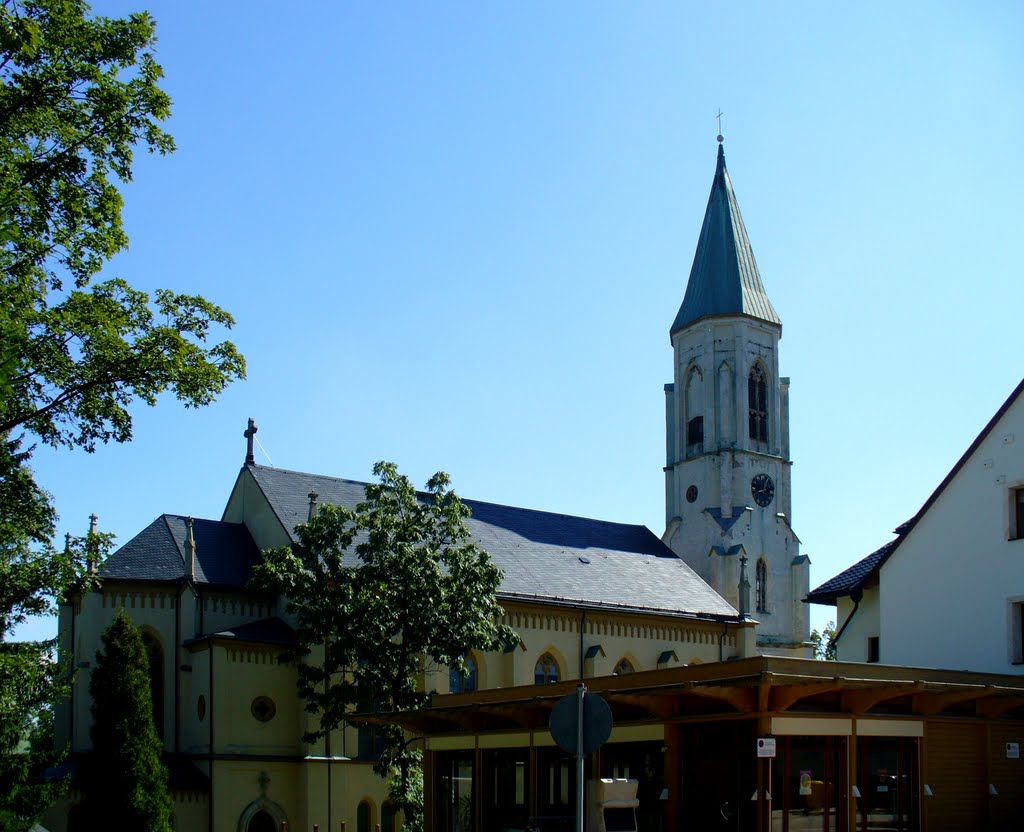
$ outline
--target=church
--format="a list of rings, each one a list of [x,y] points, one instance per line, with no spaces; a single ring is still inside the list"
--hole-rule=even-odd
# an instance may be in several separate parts
[[[249,420],[247,453],[219,520],[160,515],[101,566],[99,588],[70,598],[60,608],[60,652],[78,670],[71,697],[56,714],[57,741],[71,748],[69,774],[88,764],[90,712],[88,682],[100,635],[122,607],[141,628],[148,646],[156,725],[166,747],[176,828],[209,832],[265,832],[280,828],[394,832],[402,826],[373,767],[372,719],[401,723],[425,750],[426,829],[441,832],[571,829],[576,770],[547,729],[553,704],[582,682],[607,701],[614,717],[609,741],[589,759],[589,776],[634,779],[637,832],[683,828],[752,830],[961,829],[943,824],[950,796],[922,779],[940,765],[929,756],[927,736],[934,721],[952,720],[985,737],[986,774],[1006,798],[983,807],[991,829],[1024,808],[1024,777],[995,750],[1024,732],[1024,680],[992,675],[811,661],[807,607],[809,564],[792,525],[787,380],[780,372],[781,321],[765,291],[736,199],[720,139],[713,181],[684,297],[670,328],[674,379],[666,387],[666,527],[661,537],[642,526],[469,500],[471,536],[505,573],[497,598],[520,641],[509,652],[468,655],[465,677],[436,666],[423,672],[423,690],[434,693],[430,709],[410,714],[381,714],[307,745],[301,739],[311,720],[296,693],[296,667],[277,660],[296,640],[282,600],[249,589],[250,572],[266,548],[297,544],[296,528],[325,504],[353,507],[363,499],[364,482],[255,464],[253,420]],[[44,820],[47,830],[77,830],[75,789]],[[768,736],[773,757],[755,751]]]

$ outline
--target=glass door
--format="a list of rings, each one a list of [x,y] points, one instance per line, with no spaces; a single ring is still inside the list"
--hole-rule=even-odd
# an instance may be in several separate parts
[[[858,743],[858,776],[856,782],[861,795],[858,801],[858,827],[865,832],[908,832],[916,827],[916,741],[908,738],[861,737]]]

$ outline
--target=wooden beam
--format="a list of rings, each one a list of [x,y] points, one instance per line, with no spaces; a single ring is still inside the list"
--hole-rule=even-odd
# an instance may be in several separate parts
[[[994,696],[981,700],[976,703],[976,711],[979,716],[996,719],[1017,708],[1024,708],[1024,695],[1011,695],[1009,696]]]
[[[995,688],[986,685],[966,690],[953,691],[942,693],[935,693],[923,692],[916,694],[913,699],[913,707],[915,712],[925,716],[938,714],[952,705],[992,695]]]
[[[667,719],[675,716],[678,711],[677,704],[678,700],[676,697],[649,695],[638,695],[616,694],[608,697],[609,704],[613,707],[617,704],[639,708],[649,716],[656,719]]]
[[[855,714],[861,714],[866,713],[882,702],[915,693],[923,689],[923,684],[919,682],[909,682],[881,688],[870,688],[861,690],[849,689],[844,691],[841,696],[841,707],[843,711]]]
[[[741,713],[755,713],[758,705],[758,688],[751,686],[699,686],[691,689],[688,693],[705,698],[715,699],[730,705]]]
[[[836,678],[832,680],[814,684],[783,685],[774,687],[771,692],[770,703],[770,710],[779,712],[784,711],[800,700],[813,696],[825,693],[830,693],[840,690],[844,687],[840,679]]]

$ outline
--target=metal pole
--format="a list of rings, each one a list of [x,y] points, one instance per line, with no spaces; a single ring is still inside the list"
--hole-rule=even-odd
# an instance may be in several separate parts
[[[576,744],[576,832],[583,832],[584,828],[584,769],[583,734],[585,685],[581,682],[577,687],[577,721]]]

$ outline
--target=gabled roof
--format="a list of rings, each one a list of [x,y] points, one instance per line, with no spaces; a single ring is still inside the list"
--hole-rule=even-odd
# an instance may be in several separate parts
[[[680,615],[737,618],[737,612],[646,527],[566,515],[464,499],[472,514],[467,523],[472,538],[505,573],[498,598],[612,608]],[[295,526],[307,520],[309,492],[318,492],[320,502],[354,508],[365,499],[365,483],[249,464],[244,470],[252,476],[293,542],[297,542]]]
[[[684,298],[671,329],[672,334],[703,317],[726,315],[745,315],[781,326],[781,321],[766,295],[726,166],[723,147],[719,144],[716,171]]]
[[[166,514],[159,517],[127,543],[112,554],[99,571],[100,578],[107,580],[155,581],[178,582],[186,577],[185,544],[187,533],[187,517]],[[249,579],[252,567],[261,560],[261,555],[245,525],[197,518],[193,522],[193,533],[196,544],[196,583],[244,589]]]
[[[864,586],[867,580],[878,573],[886,561],[890,558],[967,462],[988,436],[1024,390],[1023,378],[986,425],[913,517],[899,526],[894,531],[897,537],[844,571],[811,591],[805,600],[812,603],[834,604],[838,597],[848,595],[853,589]]]

